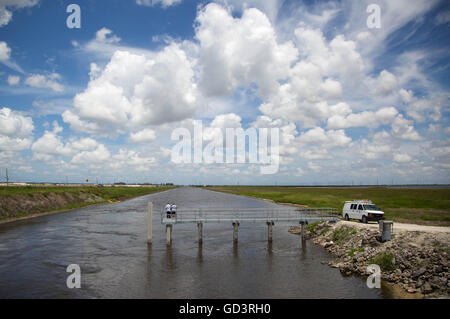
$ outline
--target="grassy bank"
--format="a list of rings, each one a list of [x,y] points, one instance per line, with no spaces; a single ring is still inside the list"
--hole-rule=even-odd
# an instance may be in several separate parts
[[[450,189],[392,189],[381,187],[367,188],[323,187],[274,187],[222,186],[220,187],[208,187],[208,189],[224,192],[264,199],[268,199],[280,203],[287,203],[303,205],[311,207],[329,207],[338,209],[340,213],[345,201],[355,199],[370,199],[375,203],[385,212],[388,219],[400,222],[405,222],[430,225],[450,226]]]
[[[115,202],[153,193],[168,190],[174,187],[97,187],[93,186],[81,187],[39,187],[27,186],[25,187],[0,187],[0,221],[9,220],[48,212],[65,210],[83,207],[94,204],[109,202]]]

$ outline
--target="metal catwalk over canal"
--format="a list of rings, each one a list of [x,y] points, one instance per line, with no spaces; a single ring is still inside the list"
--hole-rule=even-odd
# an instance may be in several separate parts
[[[166,225],[166,241],[169,246],[172,241],[172,231],[173,225],[177,224],[196,223],[198,228],[198,240],[201,245],[203,239],[203,223],[231,223],[233,226],[233,238],[234,242],[238,242],[238,228],[241,223],[266,223],[268,227],[268,241],[272,243],[272,228],[275,223],[288,222],[298,222],[302,227],[302,238],[304,235],[305,225],[316,222],[323,221],[337,221],[336,215],[337,213],[336,209],[330,208],[308,208],[288,207],[281,209],[275,209],[261,208],[255,209],[247,208],[243,209],[235,208],[223,208],[219,209],[215,208],[186,208],[178,210],[175,214],[168,214],[163,209],[161,212],[161,224]],[[152,203],[149,203],[148,210],[148,243],[152,243],[152,231],[151,227],[152,213]]]

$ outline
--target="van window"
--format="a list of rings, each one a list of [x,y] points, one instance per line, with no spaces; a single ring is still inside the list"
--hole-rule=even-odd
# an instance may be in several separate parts
[[[380,209],[375,205],[364,205],[365,210],[369,210],[380,211]]]
[[[358,210],[363,210],[363,208],[361,204],[360,204],[358,208]]]
[[[352,204],[351,207],[351,209],[354,209],[352,210],[356,209],[356,204]]]

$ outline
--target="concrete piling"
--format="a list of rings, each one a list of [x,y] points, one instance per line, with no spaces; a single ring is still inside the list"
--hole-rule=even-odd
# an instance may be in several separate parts
[[[166,224],[166,242],[168,246],[170,246],[172,242],[172,226],[174,226],[170,224]]]
[[[198,224],[197,222],[198,232],[198,243],[201,244],[202,244],[203,240],[203,224],[204,223],[200,222]]]
[[[148,205],[148,244],[152,244],[152,202],[149,202]]]
[[[233,227],[233,242],[236,243],[238,242],[238,232],[239,222],[234,222],[232,223]]]
[[[272,221],[268,222],[267,221],[268,231],[268,242],[271,243],[272,243],[273,239],[273,228],[274,222]]]
[[[303,241],[306,237],[306,223],[302,221],[301,223],[300,221],[301,229],[301,237]]]

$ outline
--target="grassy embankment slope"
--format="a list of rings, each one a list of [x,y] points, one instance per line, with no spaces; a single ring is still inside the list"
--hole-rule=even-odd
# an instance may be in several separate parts
[[[380,187],[369,188],[321,187],[272,187],[225,186],[221,187],[207,187],[211,190],[218,191],[259,198],[272,200],[278,203],[287,203],[303,205],[311,207],[329,207],[338,209],[341,213],[345,201],[355,199],[370,199],[384,211],[387,219],[399,222],[422,224],[427,225],[450,226],[450,189],[392,189]]]
[[[115,202],[170,189],[175,187],[98,187],[94,186],[78,187],[38,187],[30,186],[22,187],[10,186],[8,187],[0,187],[0,222],[48,212],[60,211],[83,207],[89,205],[110,202]]]

